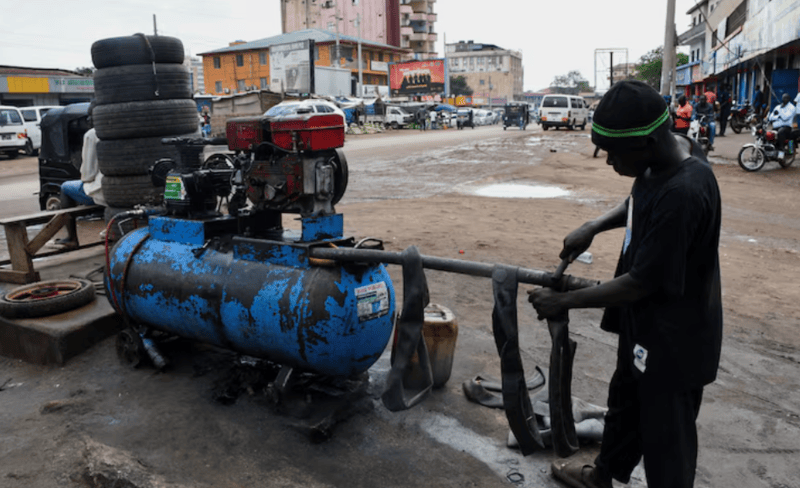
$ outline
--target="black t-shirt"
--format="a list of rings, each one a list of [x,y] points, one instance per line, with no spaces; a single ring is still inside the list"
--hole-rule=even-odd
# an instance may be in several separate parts
[[[715,380],[720,356],[722,332],[722,310],[718,250],[721,220],[721,202],[718,186],[710,166],[691,156],[670,174],[652,177],[649,172],[635,180],[628,204],[628,222],[624,244],[615,276],[627,273],[639,283],[653,291],[651,295],[629,306],[607,308],[601,328],[620,334],[617,366],[637,377],[675,388],[698,388]]]

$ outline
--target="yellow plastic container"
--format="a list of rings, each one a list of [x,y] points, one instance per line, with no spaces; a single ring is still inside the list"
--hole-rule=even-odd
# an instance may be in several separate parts
[[[434,388],[441,388],[446,384],[451,375],[458,330],[457,320],[452,312],[446,307],[436,304],[430,304],[425,309],[424,314],[423,337],[426,343],[432,371]],[[404,382],[404,387],[417,389],[425,387],[425,381],[420,368],[418,356],[415,352],[411,359],[410,367],[411,371]],[[396,334],[392,350],[392,359],[394,358],[396,345]]]

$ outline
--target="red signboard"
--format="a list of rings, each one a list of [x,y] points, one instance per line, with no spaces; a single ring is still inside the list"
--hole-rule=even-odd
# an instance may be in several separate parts
[[[436,59],[432,60],[419,61],[390,64],[390,90],[393,95],[406,95],[440,93],[444,92],[446,75],[445,72],[445,63],[443,59]]]

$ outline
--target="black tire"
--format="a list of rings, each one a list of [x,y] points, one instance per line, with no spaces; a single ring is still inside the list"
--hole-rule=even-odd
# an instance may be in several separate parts
[[[102,140],[97,143],[97,153],[99,169],[104,176],[130,176],[147,174],[150,167],[152,167],[158,159],[170,158],[178,162],[178,152],[175,146],[162,145],[160,137],[153,137],[132,139]]]
[[[19,154],[18,150],[12,150],[14,151],[9,151],[5,153],[9,160],[10,159],[16,159],[19,155]]]
[[[196,131],[198,127],[198,117],[197,106],[193,100],[156,100],[152,101],[131,102],[101,105],[93,109],[93,120],[98,138],[102,140],[143,138],[147,137],[179,135]]]
[[[587,122],[585,118],[583,122],[580,126],[580,130],[583,131],[585,130]]]
[[[739,152],[737,160],[741,168],[749,172],[759,171],[766,163],[766,157],[763,151],[753,146],[745,146]]]
[[[25,155],[31,157],[36,156],[38,155],[39,151],[38,149],[34,149],[31,140],[29,139],[26,143],[26,145],[24,151]]]
[[[161,203],[163,199],[164,187],[154,187],[150,175],[139,175],[135,176],[104,177],[102,183],[103,193],[107,205],[113,207],[133,207],[137,205],[157,205]]]
[[[184,60],[184,49],[181,41],[177,38],[165,36],[146,36],[139,34],[137,35],[104,39],[94,42],[91,48],[91,55],[94,66],[99,69],[120,66],[154,63],[170,63],[181,64]],[[152,52],[148,47],[149,42]]]
[[[95,288],[91,281],[80,279],[68,279],[66,280],[53,280],[43,281],[15,288],[0,296],[0,315],[7,318],[32,318],[52,315],[68,311],[87,304],[95,299]]]
[[[396,121],[392,121],[394,122],[391,122],[391,127],[393,130],[397,130],[399,129],[399,125]]]
[[[547,131],[550,127],[547,125],[542,125],[542,127],[543,131]]]
[[[731,118],[730,123],[730,128],[732,129],[734,133],[739,134],[740,134],[744,125],[743,123],[740,123],[739,119],[734,117],[735,118]]]
[[[192,98],[190,74],[184,65],[174,64],[142,64],[99,69],[94,74],[94,92],[96,105],[153,100],[184,99]]]
[[[795,151],[789,156],[787,156],[783,159],[778,159],[778,162],[780,166],[784,168],[788,168],[794,162],[796,155]]]

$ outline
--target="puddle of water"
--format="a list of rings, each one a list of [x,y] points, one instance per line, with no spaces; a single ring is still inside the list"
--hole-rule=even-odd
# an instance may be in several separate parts
[[[570,192],[559,187],[538,185],[512,184],[494,184],[476,190],[475,194],[479,196],[501,198],[556,198],[568,196]]]

